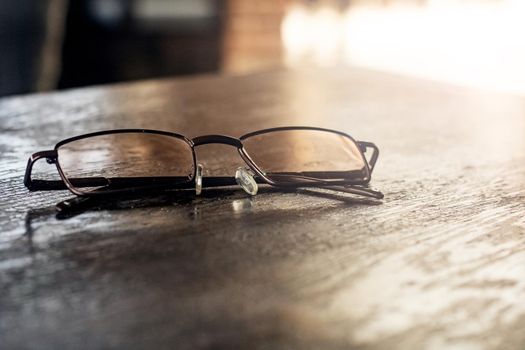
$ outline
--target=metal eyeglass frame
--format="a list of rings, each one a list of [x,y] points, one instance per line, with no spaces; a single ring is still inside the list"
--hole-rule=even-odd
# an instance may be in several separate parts
[[[77,196],[102,196],[110,194],[138,192],[151,189],[168,190],[196,188],[196,193],[200,194],[200,188],[228,186],[239,184],[246,192],[253,194],[245,187],[243,179],[222,176],[202,177],[202,166],[196,162],[195,147],[208,144],[221,144],[236,147],[240,155],[251,171],[251,174],[245,173],[240,176],[249,175],[254,183],[265,184],[282,188],[317,187],[380,199],[384,197],[382,193],[367,187],[379,155],[379,149],[374,143],[354,140],[350,135],[339,131],[322,128],[302,126],[289,126],[261,130],[249,133],[238,138],[222,135],[209,135],[199,136],[191,139],[179,134],[165,131],[142,129],[121,129],[101,131],[77,136],[63,140],[57,143],[53,150],[40,151],[32,154],[28,161],[24,178],[24,184],[30,191],[47,190],[69,190]],[[68,178],[60,166],[58,150],[61,146],[80,139],[104,135],[121,133],[139,133],[154,134],[172,137],[185,141],[191,148],[193,160],[193,176],[189,177],[177,177],[177,182],[171,181],[175,177],[149,178],[134,177],[130,178],[110,178],[100,177],[78,178]],[[287,182],[276,182],[257,166],[243,147],[243,140],[253,136],[278,131],[289,131],[291,130],[305,130],[329,132],[344,136],[356,144],[366,168],[366,175],[361,178],[338,180],[322,179],[296,174],[285,174]],[[31,178],[32,169],[36,161],[44,157],[48,164],[55,164],[61,180],[35,180]],[[106,187],[85,192],[78,189],[84,187],[96,187],[105,186]],[[369,149],[373,149],[369,160],[363,155]]]

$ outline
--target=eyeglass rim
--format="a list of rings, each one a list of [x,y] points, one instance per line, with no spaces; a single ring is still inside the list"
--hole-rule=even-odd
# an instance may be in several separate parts
[[[191,178],[186,181],[178,183],[177,185],[183,185],[188,184],[194,181],[196,174],[196,165],[197,163],[193,141],[183,135],[176,133],[167,131],[146,129],[114,129],[110,130],[106,130],[74,136],[61,141],[55,145],[54,149],[57,153],[55,164],[61,178],[64,182],[69,190],[76,195],[81,196],[107,195],[111,194],[127,193],[133,190],[131,189],[106,190],[102,192],[83,191],[74,186],[68,178],[62,168],[58,154],[59,149],[60,147],[72,142],[87,138],[101,136],[105,135],[134,133],[137,134],[147,134],[160,135],[177,138],[188,144],[192,155],[193,171]],[[148,186],[144,186],[145,189]]]
[[[245,134],[238,138],[241,142],[251,137],[273,132],[286,131],[301,130],[320,131],[338,134],[351,140],[357,148],[366,169],[366,177],[360,180],[353,182],[349,180],[344,183],[358,185],[367,185],[371,180],[371,169],[367,159],[364,155],[362,147],[360,147],[359,142],[354,139],[353,137],[346,133],[336,130],[318,127],[304,126],[281,126],[283,127],[278,127],[263,129]],[[243,147],[238,150],[243,159],[257,169],[257,173],[269,184],[273,186],[293,188],[300,187],[301,183],[284,183],[276,182],[264,174],[264,172],[258,167],[256,163],[249,155],[243,144]],[[327,181],[324,185],[328,185],[333,182]]]
[[[229,144],[236,147],[241,157],[250,168],[268,184],[276,187],[287,188],[294,188],[308,186],[308,183],[292,182],[283,183],[274,181],[266,175],[252,159],[246,150],[242,141],[251,137],[267,133],[282,131],[305,130],[320,131],[338,134],[351,140],[356,146],[361,156],[366,168],[366,177],[355,181],[329,181],[316,183],[315,186],[338,185],[346,184],[351,185],[365,185],[369,183],[371,179],[371,169],[368,161],[364,155],[363,149],[358,141],[348,134],[337,130],[317,127],[305,126],[284,126],[280,127],[267,128],[245,134],[238,138],[224,135],[207,135],[196,137],[192,139],[178,133],[160,130],[144,129],[112,129],[83,134],[68,138],[58,142],[53,149],[57,154],[55,164],[61,178],[64,182],[67,188],[73,193],[80,196],[104,195],[129,192],[134,189],[125,189],[107,190],[97,193],[90,191],[81,191],[71,183],[60,165],[60,161],[58,155],[58,149],[62,146],[72,142],[91,137],[113,134],[130,133],[139,133],[160,135],[177,138],[186,142],[191,149],[193,164],[193,174],[187,181],[178,183],[176,185],[186,185],[195,181],[197,162],[195,152],[195,147],[207,143]],[[211,142],[202,141],[207,138],[212,138]],[[199,143],[193,142],[197,139],[201,139]],[[222,138],[222,142],[216,141]]]

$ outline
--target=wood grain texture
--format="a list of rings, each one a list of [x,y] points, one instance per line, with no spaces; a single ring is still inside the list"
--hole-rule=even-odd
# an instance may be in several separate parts
[[[467,89],[355,69],[334,70],[277,71],[245,76],[203,76],[194,78],[153,81],[0,99],[0,349],[108,348],[255,349],[525,349],[525,99],[521,97]],[[267,190],[250,199],[236,187],[223,191],[205,191],[200,198],[166,196],[111,202],[88,208],[69,218],[56,217],[54,203],[72,196],[66,191],[29,193],[21,183],[28,155],[36,151],[50,148],[59,140],[77,134],[112,128],[151,128],[175,131],[191,137],[209,133],[222,133],[237,136],[252,130],[283,125],[310,125],[339,129],[359,139],[378,143],[381,153],[372,184],[386,193],[384,201],[377,203],[317,190],[286,192]],[[234,147],[208,145],[198,149],[199,161],[205,165],[206,174],[233,174],[240,161]],[[53,168],[41,161],[35,169],[35,176],[54,176]]]

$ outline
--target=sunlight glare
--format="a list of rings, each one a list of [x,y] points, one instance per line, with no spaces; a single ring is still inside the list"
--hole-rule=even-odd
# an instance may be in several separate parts
[[[312,9],[298,5],[291,7],[283,22],[282,35],[287,64],[293,67],[304,62],[325,65],[344,63],[392,72],[412,75],[466,85],[525,94],[525,41],[520,39],[525,30],[525,2],[518,0],[502,0],[495,3],[450,1],[431,1],[423,6],[398,5],[394,6],[351,6],[341,13],[326,6]]]

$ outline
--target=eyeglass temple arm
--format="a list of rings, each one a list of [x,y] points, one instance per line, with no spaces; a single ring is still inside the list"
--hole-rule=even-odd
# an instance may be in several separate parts
[[[316,184],[316,181],[311,181],[310,186],[304,184],[299,187],[314,187],[318,186],[322,188],[326,188],[331,190],[382,199],[383,195],[381,192],[365,187],[354,185],[328,186],[325,184]],[[30,183],[25,185],[32,191],[45,190],[64,190],[68,187],[60,180],[30,180]],[[203,177],[203,188],[227,186],[233,186],[237,184],[234,177]],[[71,180],[76,187],[86,187],[107,186],[108,182],[106,178],[100,177],[96,178],[75,178]],[[169,187],[175,189],[189,189],[195,187],[192,182]],[[135,185],[137,189],[141,189],[141,184],[137,183],[136,178],[130,182]],[[112,185],[124,185],[124,182],[119,183],[118,179],[112,179]],[[255,178],[256,182],[263,185],[266,182],[260,178]],[[290,177],[304,180],[304,177],[286,175]]]
[[[366,187],[359,185],[331,185],[326,183],[326,181],[320,179],[307,176],[296,174],[286,174],[285,177],[297,179],[298,181],[303,180],[309,181],[309,184],[304,184],[297,187],[317,187],[329,189],[335,191],[342,192],[374,198],[379,199],[383,199],[384,197],[383,193],[379,191]],[[271,174],[274,176],[280,174]],[[257,177],[257,182],[259,183],[258,179]]]
[[[31,175],[34,164],[39,160],[45,158],[48,164],[55,164],[58,156],[56,149],[43,151],[37,152],[31,155],[28,161],[24,178],[24,184],[30,191],[47,190],[64,190],[69,189],[62,180],[44,180],[32,179]],[[107,184],[107,179],[100,177],[93,177],[89,178],[78,178],[74,179],[75,185],[79,187],[86,187],[103,186]]]
[[[323,187],[334,191],[335,191],[347,193],[369,197],[377,199],[382,199],[384,198],[384,194],[382,192],[368,188],[360,186],[355,185],[351,185],[349,186],[329,186]]]
[[[54,164],[57,158],[57,154],[56,150],[47,150],[34,153],[29,157],[24,178],[24,184],[28,189],[32,191],[42,189],[68,189],[65,185],[62,180],[33,180],[31,177],[32,170],[35,162],[42,158],[46,158],[48,164]]]
[[[357,141],[357,143],[363,153],[366,153],[367,149],[370,148],[374,151],[373,152],[369,160],[367,160],[369,164],[370,172],[372,172],[374,168],[378,158],[379,154],[379,149],[374,143],[370,142],[361,141]]]

